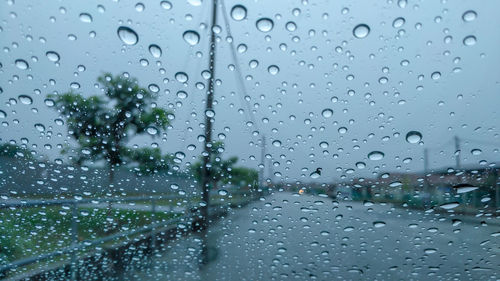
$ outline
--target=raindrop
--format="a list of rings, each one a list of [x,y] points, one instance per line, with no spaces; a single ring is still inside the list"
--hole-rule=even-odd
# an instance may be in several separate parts
[[[386,226],[386,223],[382,221],[375,221],[374,223],[373,221],[373,226],[376,228],[380,228]]]
[[[433,254],[437,252],[437,250],[433,248],[428,248],[424,250],[424,253],[427,254]]]
[[[58,53],[53,51],[50,51],[46,52],[46,55],[49,60],[53,62],[56,62],[60,60],[60,57]]]
[[[172,6],[171,2],[167,1],[162,1],[160,4],[162,8],[167,9],[165,10],[169,10],[173,7]]]
[[[2,110],[0,110],[0,118],[6,118],[7,116],[6,112]]]
[[[158,131],[155,127],[150,126],[152,127],[149,127],[146,129],[149,134],[151,135],[155,135],[159,132]]]
[[[406,134],[406,141],[411,144],[415,144],[422,140],[422,134],[420,132],[416,131],[411,131]]]
[[[28,63],[24,60],[20,59],[16,60],[15,59],[15,63],[16,67],[20,69],[25,70],[29,67]]]
[[[470,185],[471,184],[460,184],[452,187],[455,188],[457,193],[460,194],[470,192],[478,189],[478,187]]]
[[[315,171],[310,174],[310,176],[312,179],[316,179],[320,177],[321,176],[321,172],[322,168],[317,168]]]
[[[481,154],[483,152],[479,149],[472,149],[471,152],[472,155],[477,156]]]
[[[145,7],[146,6],[142,3],[137,3],[135,6],[136,11],[140,12],[144,11]]]
[[[390,182],[389,187],[399,187],[403,185],[402,182],[398,181],[395,181],[391,183]]]
[[[223,190],[219,190],[218,193],[218,194],[222,196],[225,196],[229,193],[227,191],[222,189]]]
[[[274,26],[274,24],[272,20],[268,18],[261,18],[256,22],[256,26],[259,31],[264,32],[268,32],[272,30]]]
[[[152,44],[149,47],[149,51],[153,57],[158,58],[160,58],[162,54],[162,50],[161,49],[158,45]]]
[[[45,105],[48,105],[46,106],[51,107],[55,105],[55,101],[51,99],[45,99],[44,101]]]
[[[467,46],[471,46],[475,45],[477,41],[475,36],[471,35],[468,36],[463,39],[463,44]]]
[[[324,109],[322,112],[322,116],[326,118],[329,118],[333,116],[333,110],[326,108],[328,109]]]
[[[477,13],[476,12],[472,10],[467,10],[469,11],[464,12],[462,16],[462,19],[466,22],[470,22],[476,19],[477,15]]]
[[[188,94],[184,91],[180,90],[182,91],[178,91],[177,93],[177,97],[181,99],[184,99],[188,97]]]
[[[81,21],[85,23],[91,23],[92,21],[93,20],[91,15],[87,13],[82,13],[79,15],[80,21]]]
[[[275,140],[272,142],[273,146],[278,147],[282,146],[281,145],[281,141],[277,140]]]
[[[293,22],[291,21],[287,23],[286,24],[285,26],[288,31],[292,32],[296,30],[297,28],[296,24]]]
[[[29,105],[33,103],[33,101],[31,97],[27,95],[19,95],[19,99],[22,104]]]
[[[214,117],[215,115],[215,111],[214,111],[210,109],[205,111],[205,115],[210,118]]]
[[[43,124],[37,123],[33,126],[40,132],[46,131],[45,130],[45,126]]]
[[[364,24],[358,24],[353,30],[353,34],[356,38],[360,39],[364,38],[368,36],[370,32],[370,28],[368,25]]]
[[[235,5],[231,10],[231,16],[234,20],[239,21],[244,20],[246,17],[247,16],[247,12],[246,8],[242,5]]]
[[[368,154],[368,158],[373,161],[378,161],[383,159],[385,155],[383,155],[385,154],[379,151],[373,151]]]
[[[341,127],[338,129],[338,133],[341,134],[343,134],[347,133],[348,129],[345,127]]]
[[[434,71],[431,75],[431,77],[433,80],[437,80],[441,77],[441,73],[437,71],[435,73]]]
[[[459,203],[457,202],[452,202],[448,203],[445,203],[439,206],[441,208],[446,209],[448,209],[446,210],[455,208],[459,206]]]
[[[175,78],[178,82],[183,83],[187,82],[189,78],[187,74],[184,72],[178,72],[175,74]]]
[[[355,228],[351,226],[347,226],[349,227],[345,227],[343,230],[346,232],[350,232],[354,230]]]
[[[399,17],[397,18],[393,21],[392,25],[394,28],[398,28],[404,25],[405,23],[405,19],[403,17]]]
[[[271,75],[275,75],[279,73],[279,69],[280,70],[278,66],[274,65],[272,65],[268,67],[268,71]]]
[[[355,164],[358,169],[364,169],[366,166],[367,165],[363,162],[358,162]]]
[[[187,2],[193,6],[198,6],[202,5],[202,0],[187,0]]]
[[[150,91],[154,93],[158,93],[160,90],[159,86],[155,84],[150,84],[148,87]]]
[[[129,27],[121,26],[120,26],[117,31],[118,36],[121,40],[121,41],[127,45],[133,45],[137,44],[138,40],[138,36],[136,32],[130,28]]]
[[[196,31],[190,30],[183,32],[183,38],[189,45],[193,46],[198,44],[200,39],[199,35]]]

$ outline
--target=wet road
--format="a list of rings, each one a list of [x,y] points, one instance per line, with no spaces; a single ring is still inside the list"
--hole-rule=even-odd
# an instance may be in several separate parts
[[[126,273],[125,279],[132,280],[309,280],[496,280],[500,277],[500,232],[499,220],[494,218],[463,218],[446,214],[425,213],[421,211],[398,209],[378,204],[374,205],[343,201],[336,203],[332,199],[306,195],[299,196],[288,193],[278,193],[239,210],[212,226],[208,235],[210,262],[205,266],[199,266],[202,236],[194,234],[169,243],[169,249],[150,260],[144,268]]]

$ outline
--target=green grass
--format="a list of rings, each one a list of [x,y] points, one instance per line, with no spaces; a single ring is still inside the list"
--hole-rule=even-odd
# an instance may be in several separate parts
[[[0,264],[5,264],[16,260],[54,251],[72,244],[71,225],[72,212],[70,208],[63,206],[50,207],[20,208],[14,210],[8,209],[0,210]],[[166,221],[173,218],[176,214],[158,212],[154,214],[146,211],[124,210],[112,209],[108,215],[107,209],[87,208],[78,208],[78,241],[91,240],[106,236],[121,231],[128,231],[155,222]]]

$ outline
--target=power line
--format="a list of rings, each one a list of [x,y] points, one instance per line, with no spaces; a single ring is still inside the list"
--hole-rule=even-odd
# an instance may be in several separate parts
[[[254,125],[257,131],[260,131],[250,104],[248,100],[243,96],[242,97],[242,92],[247,94],[247,90],[242,77],[243,77],[238,59],[236,52],[236,49],[234,45],[234,37],[232,36],[228,18],[227,15],[227,11],[225,5],[224,0],[221,1],[222,12],[226,30],[228,36],[232,38],[230,42],[230,47],[232,58],[234,62],[235,67],[237,83],[238,83],[241,90],[237,92],[246,107],[248,112],[249,118]]]

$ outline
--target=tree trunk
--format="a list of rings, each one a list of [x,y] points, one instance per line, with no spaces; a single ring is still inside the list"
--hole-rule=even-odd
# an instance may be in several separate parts
[[[107,232],[109,232],[113,227],[113,223],[110,219],[109,221],[108,218],[112,218],[112,202],[110,201],[108,201],[108,205],[106,213],[106,218]],[[114,179],[114,166],[112,165],[109,166],[108,183],[108,189],[110,194],[112,194],[112,187]]]

